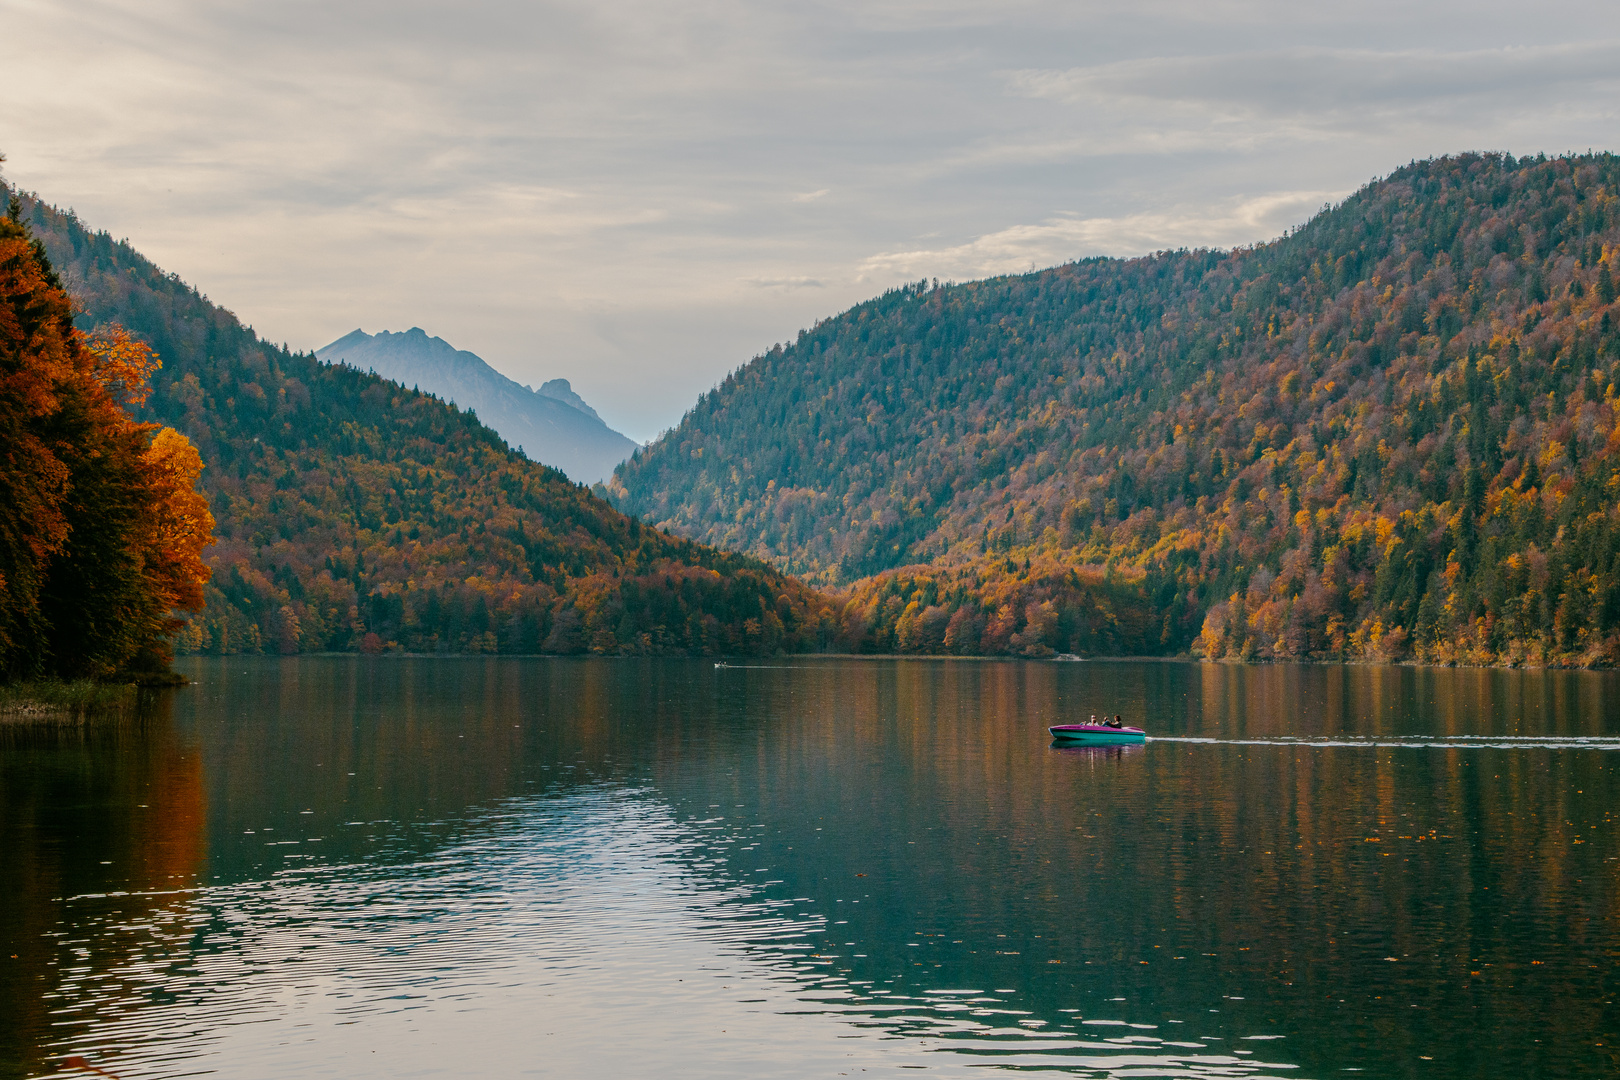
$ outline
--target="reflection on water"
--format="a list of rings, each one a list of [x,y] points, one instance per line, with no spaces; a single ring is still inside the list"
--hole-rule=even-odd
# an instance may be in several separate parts
[[[1087,1076],[1610,1075],[1620,1066],[1614,975],[1620,936],[1620,841],[1613,827],[1620,742],[1620,681],[1609,675],[1379,668],[843,661],[725,669],[684,661],[192,660],[197,685],[174,695],[171,715],[99,736],[8,735],[0,747],[0,840],[7,854],[0,918],[8,957],[0,1006],[20,1023],[0,1050],[12,1075],[53,1074],[70,1054],[124,1077],[426,1075],[820,1076],[1040,1068]],[[1052,747],[1044,727],[1104,710],[1144,721],[1154,738],[1139,746]]]
[[[116,903],[138,924],[164,909],[170,898],[194,887],[205,861],[205,806],[203,772],[196,747],[179,740],[162,711],[139,721],[96,727],[42,728],[0,724],[0,1016],[0,1075],[16,1075],[39,1057],[41,1034],[61,1020],[56,1010],[62,980],[93,972],[100,975],[147,950],[143,931],[122,921],[97,938],[95,951],[64,944],[73,920],[65,897],[117,890]],[[130,989],[111,978],[103,992],[126,997]]]

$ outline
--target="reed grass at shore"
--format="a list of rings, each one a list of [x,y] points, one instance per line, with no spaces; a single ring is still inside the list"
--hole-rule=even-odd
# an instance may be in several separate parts
[[[0,723],[74,722],[96,717],[117,717],[132,714],[139,696],[136,684],[104,683],[86,679],[70,681],[44,679],[0,685]]]

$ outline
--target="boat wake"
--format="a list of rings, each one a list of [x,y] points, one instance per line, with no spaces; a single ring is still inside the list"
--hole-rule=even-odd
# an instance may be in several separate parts
[[[1381,737],[1271,737],[1240,739],[1188,736],[1149,736],[1149,742],[1227,745],[1289,746],[1311,748],[1367,748],[1568,750],[1575,749],[1620,751],[1620,736],[1521,736],[1465,735],[1425,736],[1423,735]]]

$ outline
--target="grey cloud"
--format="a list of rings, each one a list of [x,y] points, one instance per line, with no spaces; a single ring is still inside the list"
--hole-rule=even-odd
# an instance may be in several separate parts
[[[826,283],[818,279],[805,277],[790,277],[788,278],[759,278],[749,279],[749,284],[762,288],[793,289],[802,289],[807,288],[820,289],[826,287]]]
[[[1454,52],[1427,50],[1380,52],[1362,49],[1295,49],[1180,58],[1156,57],[1064,71],[1019,71],[1008,76],[1014,92],[1076,104],[1111,102],[1184,104],[1204,114],[1236,106],[1258,115],[1323,117],[1363,113],[1367,109],[1407,111],[1443,102],[1511,99],[1525,107],[1576,88],[1620,83],[1620,40]]]

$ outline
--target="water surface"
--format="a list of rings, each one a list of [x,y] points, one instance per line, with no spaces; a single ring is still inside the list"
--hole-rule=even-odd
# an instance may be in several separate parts
[[[1082,1076],[1324,1077],[1610,1076],[1620,1072],[1616,963],[1620,937],[1620,681],[1613,674],[1136,663],[803,660],[724,669],[699,661],[327,658],[187,660],[194,680],[142,723],[79,732],[0,731],[1,1072],[53,1075],[73,1056],[122,1077],[464,1076],[791,1077],[1056,1071]],[[1154,738],[1139,748],[1053,748],[1043,729],[1096,712],[1145,722]]]

